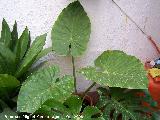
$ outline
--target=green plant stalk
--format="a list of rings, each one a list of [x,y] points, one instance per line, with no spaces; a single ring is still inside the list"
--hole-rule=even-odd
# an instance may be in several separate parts
[[[75,93],[77,93],[77,89],[76,82],[77,81],[76,74],[75,64],[75,60],[73,56],[72,57],[72,63],[73,73],[74,81],[74,85]]]
[[[96,84],[96,82],[93,82],[86,90],[83,95],[84,97]]]

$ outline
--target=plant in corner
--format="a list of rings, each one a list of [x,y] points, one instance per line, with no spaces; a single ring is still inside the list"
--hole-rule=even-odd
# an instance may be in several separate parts
[[[71,56],[72,60],[73,70],[73,75],[67,75],[61,76],[60,73],[59,67],[55,65],[51,65],[50,67],[41,69],[35,72],[27,78],[27,79],[23,84],[20,90],[18,97],[18,103],[17,110],[20,112],[26,112],[31,114],[30,118],[35,118],[37,114],[41,118],[45,119],[68,120],[68,119],[75,120],[101,120],[120,119],[127,120],[131,119],[135,120],[146,119],[152,119],[149,114],[151,110],[146,108],[141,105],[141,101],[146,100],[146,96],[138,96],[138,93],[145,89],[147,89],[148,85],[148,81],[146,77],[146,71],[145,71],[142,63],[136,57],[128,55],[121,51],[115,50],[109,50],[102,53],[95,61],[95,66],[83,68],[79,70],[76,70],[75,63],[75,57],[82,55],[86,49],[90,34],[91,30],[91,26],[90,21],[80,2],[76,1],[64,8],[54,25],[52,30],[52,34],[53,50],[59,55]],[[73,94],[76,93],[77,95],[76,82],[76,74],[80,74],[79,73],[85,76],[87,80],[92,80],[93,84],[85,91],[82,98]],[[85,97],[90,89],[96,84],[100,84],[103,88],[97,89],[100,97],[98,102],[95,106],[83,105]]]
[[[45,43],[46,38],[46,34],[37,37],[32,44],[31,46],[30,44],[31,40],[30,37],[30,33],[27,27],[25,29],[20,37],[18,38],[17,24],[16,21],[11,32],[10,29],[5,19],[3,19],[2,24],[2,28],[0,42],[0,112],[4,111],[4,112],[0,114],[0,116],[6,113],[12,113],[10,109],[16,108],[16,101],[17,97],[21,84],[27,77],[30,73],[31,67],[36,61],[44,55],[46,55],[51,49],[52,48],[48,48],[43,50],[43,47]]]

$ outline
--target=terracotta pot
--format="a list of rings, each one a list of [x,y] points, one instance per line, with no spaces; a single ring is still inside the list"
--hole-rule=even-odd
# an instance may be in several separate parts
[[[155,100],[158,104],[159,109],[160,107],[160,91],[159,93],[160,89],[160,77],[153,78],[149,73],[148,76],[147,75],[149,82],[148,89],[153,100]],[[149,61],[148,60],[145,64],[145,69],[147,70],[152,68],[149,63],[151,62]]]
[[[154,78],[152,78],[152,76],[150,74],[148,75],[149,83],[148,89],[154,101],[155,100],[157,102],[159,107],[160,107],[160,77]]]

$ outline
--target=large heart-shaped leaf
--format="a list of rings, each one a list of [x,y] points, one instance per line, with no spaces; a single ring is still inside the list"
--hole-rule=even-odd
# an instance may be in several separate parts
[[[42,50],[45,43],[46,38],[46,34],[39,36],[33,41],[32,45],[27,52],[24,58],[23,59],[22,63],[19,68],[17,72],[16,73],[16,77],[19,77],[29,69],[33,63],[34,61],[35,63],[36,58],[38,55]]]
[[[133,56],[128,55],[121,51],[116,50],[114,51],[106,51],[101,54],[95,61],[95,67],[89,67],[81,69],[80,72],[81,73],[89,80],[91,80],[101,85],[112,87],[130,88],[133,89],[147,89],[148,81],[146,77],[146,72],[144,69],[143,65],[140,61],[140,60]]]
[[[76,1],[72,3],[66,8],[62,11],[54,25],[52,30],[52,34],[53,48],[55,51],[56,52],[61,55],[66,55],[70,54],[73,56],[77,56],[82,55],[82,53],[86,50],[87,44],[89,40],[91,30],[91,26],[90,21],[88,17],[81,4],[77,1]]]
[[[15,77],[5,74],[0,74],[0,97],[5,95],[6,94],[7,94],[11,92],[17,87],[21,84],[20,83]]]
[[[10,29],[5,19],[3,19],[2,24],[1,38],[0,42],[2,42],[6,45],[5,46],[9,48],[11,44],[11,34]]]
[[[53,99],[59,102],[62,102],[72,94],[74,85],[73,82],[73,77],[71,76],[65,76],[61,78],[59,76],[59,68],[54,66],[51,67],[43,69],[38,71],[29,77],[26,81],[22,86],[18,97],[18,111],[23,112],[33,113],[47,100],[52,98]]]

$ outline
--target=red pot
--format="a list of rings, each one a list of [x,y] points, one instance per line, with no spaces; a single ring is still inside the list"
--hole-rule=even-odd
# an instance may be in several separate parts
[[[149,82],[148,89],[153,100],[155,100],[158,104],[159,109],[160,107],[160,77],[153,78],[150,74],[148,74],[148,78]],[[149,61],[145,63],[145,67],[147,70],[152,68],[149,63],[151,63]]]
[[[152,78],[152,76],[150,74],[148,75],[149,83],[148,89],[154,101],[155,100],[157,102],[159,107],[160,107],[160,77],[154,78]]]

